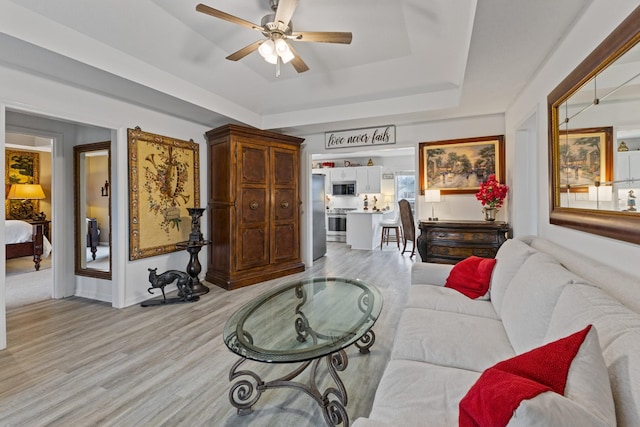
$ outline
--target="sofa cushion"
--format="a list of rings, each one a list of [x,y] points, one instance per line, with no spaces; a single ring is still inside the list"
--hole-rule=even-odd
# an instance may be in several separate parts
[[[484,372],[460,403],[460,426],[489,425],[493,426],[520,425],[565,425],[568,419],[572,425],[599,426],[616,426],[612,395],[596,329],[590,325],[585,328],[566,337],[500,363]]]
[[[408,296],[407,307],[422,308],[466,314],[476,316],[487,317],[493,319],[499,319],[490,301],[471,299],[453,289],[447,288],[441,286],[421,285],[415,285],[410,288]]]
[[[411,284],[423,284],[444,286],[447,278],[454,266],[455,265],[420,262],[413,264],[411,268]]]
[[[633,275],[620,271],[597,260],[571,250],[542,238],[533,238],[530,244],[533,248],[551,255],[563,265],[570,270],[578,273],[583,277],[588,278],[589,283],[596,285],[610,295],[635,312],[640,314],[640,279],[637,274]]]
[[[505,292],[501,315],[505,329],[513,347],[518,354],[542,345],[547,331],[549,322],[554,308],[562,290],[567,284],[579,281],[583,279],[567,270],[550,256],[544,253],[535,253],[528,258],[514,277]]]
[[[387,366],[376,392],[372,410],[368,418],[374,422],[373,424],[356,421],[355,426],[359,425],[376,426],[375,422],[386,423],[390,426],[415,426],[436,425],[444,427],[449,426],[453,427],[458,425],[458,405],[460,400],[479,377],[480,373],[466,370],[446,367],[406,360],[391,360]]]
[[[517,239],[509,239],[502,244],[496,255],[496,265],[492,275],[490,287],[490,297],[495,309],[498,314],[500,314],[504,295],[506,291],[507,287],[526,259],[537,251],[525,243]]]
[[[640,369],[640,314],[634,312],[596,286],[574,284],[566,287],[560,296],[550,322],[546,339],[554,339],[583,324],[593,324],[597,330],[605,362],[607,366],[614,400],[618,425],[627,427],[640,426]]]
[[[445,286],[453,289],[472,299],[488,299],[488,293],[491,276],[496,263],[495,259],[471,256],[455,264],[446,281]]]
[[[440,365],[465,369],[481,372],[488,367],[500,361],[515,355],[500,321],[493,319],[450,312],[413,308],[409,307],[404,310],[399,321],[390,359],[399,359],[412,360]]]

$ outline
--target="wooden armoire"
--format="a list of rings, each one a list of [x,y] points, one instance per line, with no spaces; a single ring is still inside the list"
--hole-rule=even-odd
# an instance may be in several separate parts
[[[300,146],[304,139],[235,125],[226,125],[207,132],[209,181],[209,227],[211,244],[208,257],[207,281],[230,290],[302,271],[304,267],[300,255],[300,198],[299,194]]]

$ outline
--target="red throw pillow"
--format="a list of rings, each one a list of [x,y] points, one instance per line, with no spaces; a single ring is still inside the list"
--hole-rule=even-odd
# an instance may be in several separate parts
[[[471,299],[475,299],[483,296],[488,292],[492,273],[497,259],[483,258],[475,256],[471,256],[455,264],[446,281],[445,287],[455,289]]]
[[[508,425],[512,420],[517,425],[615,425],[615,411],[606,367],[595,328],[590,325],[584,329],[569,336],[501,362],[486,370],[459,403],[459,427],[499,427]]]

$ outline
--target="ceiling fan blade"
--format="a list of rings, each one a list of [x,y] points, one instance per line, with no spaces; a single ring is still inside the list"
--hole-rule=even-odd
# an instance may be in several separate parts
[[[233,53],[225,58],[232,61],[237,61],[243,58],[258,49],[260,45],[266,41],[266,40],[259,40]]]
[[[263,27],[229,14],[213,8],[203,4],[198,4],[196,7],[196,11],[236,24],[252,29],[257,30],[262,32],[264,30]]]
[[[350,44],[352,40],[352,32],[295,32],[287,37],[297,41],[310,42],[337,43],[346,44]]]
[[[309,70],[309,68],[307,65],[293,48],[293,47],[289,46],[291,51],[295,56],[294,57],[290,62],[298,73],[302,73]]]
[[[279,0],[278,6],[276,12],[275,18],[275,22],[282,22],[283,24],[288,25],[291,18],[297,7],[299,0]]]

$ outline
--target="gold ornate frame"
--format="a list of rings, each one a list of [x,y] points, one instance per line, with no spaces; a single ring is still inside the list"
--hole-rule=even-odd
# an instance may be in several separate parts
[[[145,132],[138,127],[128,130],[129,176],[129,219],[130,241],[129,259],[134,260],[176,251],[176,243],[187,240],[190,230],[191,218],[188,214],[187,207],[200,207],[199,146],[193,140],[185,141]]]
[[[504,183],[505,172],[504,135],[490,136],[429,142],[423,142],[419,144],[419,168],[420,194],[424,195],[426,190],[439,189],[442,194],[469,194],[477,192],[479,185],[468,185],[463,178],[461,185],[446,184],[445,174],[461,175],[468,175],[482,173],[485,180],[490,174],[495,174],[498,181]],[[436,164],[435,156],[446,163],[450,155],[459,158],[464,157],[468,163],[464,166],[458,165],[462,170],[457,173],[454,166],[440,164]],[[445,185],[438,181],[441,175],[445,181]]]
[[[38,184],[40,168],[39,163],[39,153],[35,152],[23,151],[5,150],[5,198],[8,194],[12,184]],[[6,207],[6,218],[10,218],[12,209],[20,205],[22,201],[16,200],[7,200]],[[32,203],[35,213],[39,211],[39,200],[33,200]],[[15,167],[18,161],[26,163],[27,170],[24,174],[25,168],[21,167]]]
[[[640,231],[637,213],[562,207],[560,201],[560,187],[556,170],[557,157],[554,148],[558,143],[560,132],[560,106],[576,92],[593,78],[634,46],[640,42],[640,31],[638,24],[640,17],[640,5],[559,84],[548,96],[549,174],[549,194],[550,202],[549,223],[636,244],[640,243]]]
[[[559,160],[555,166],[561,191],[567,191],[579,193],[588,192],[588,185],[593,185],[594,181],[607,182],[613,180],[613,127],[601,127],[599,128],[588,128],[563,131],[559,134],[558,143],[554,150]],[[597,165],[597,176],[585,176],[580,174],[590,164]],[[590,152],[586,154],[584,159],[569,159],[582,147],[590,148]],[[592,140],[591,144],[581,144],[581,140],[587,143]],[[589,159],[589,154],[593,155],[594,159]],[[575,177],[570,176],[575,173]]]

